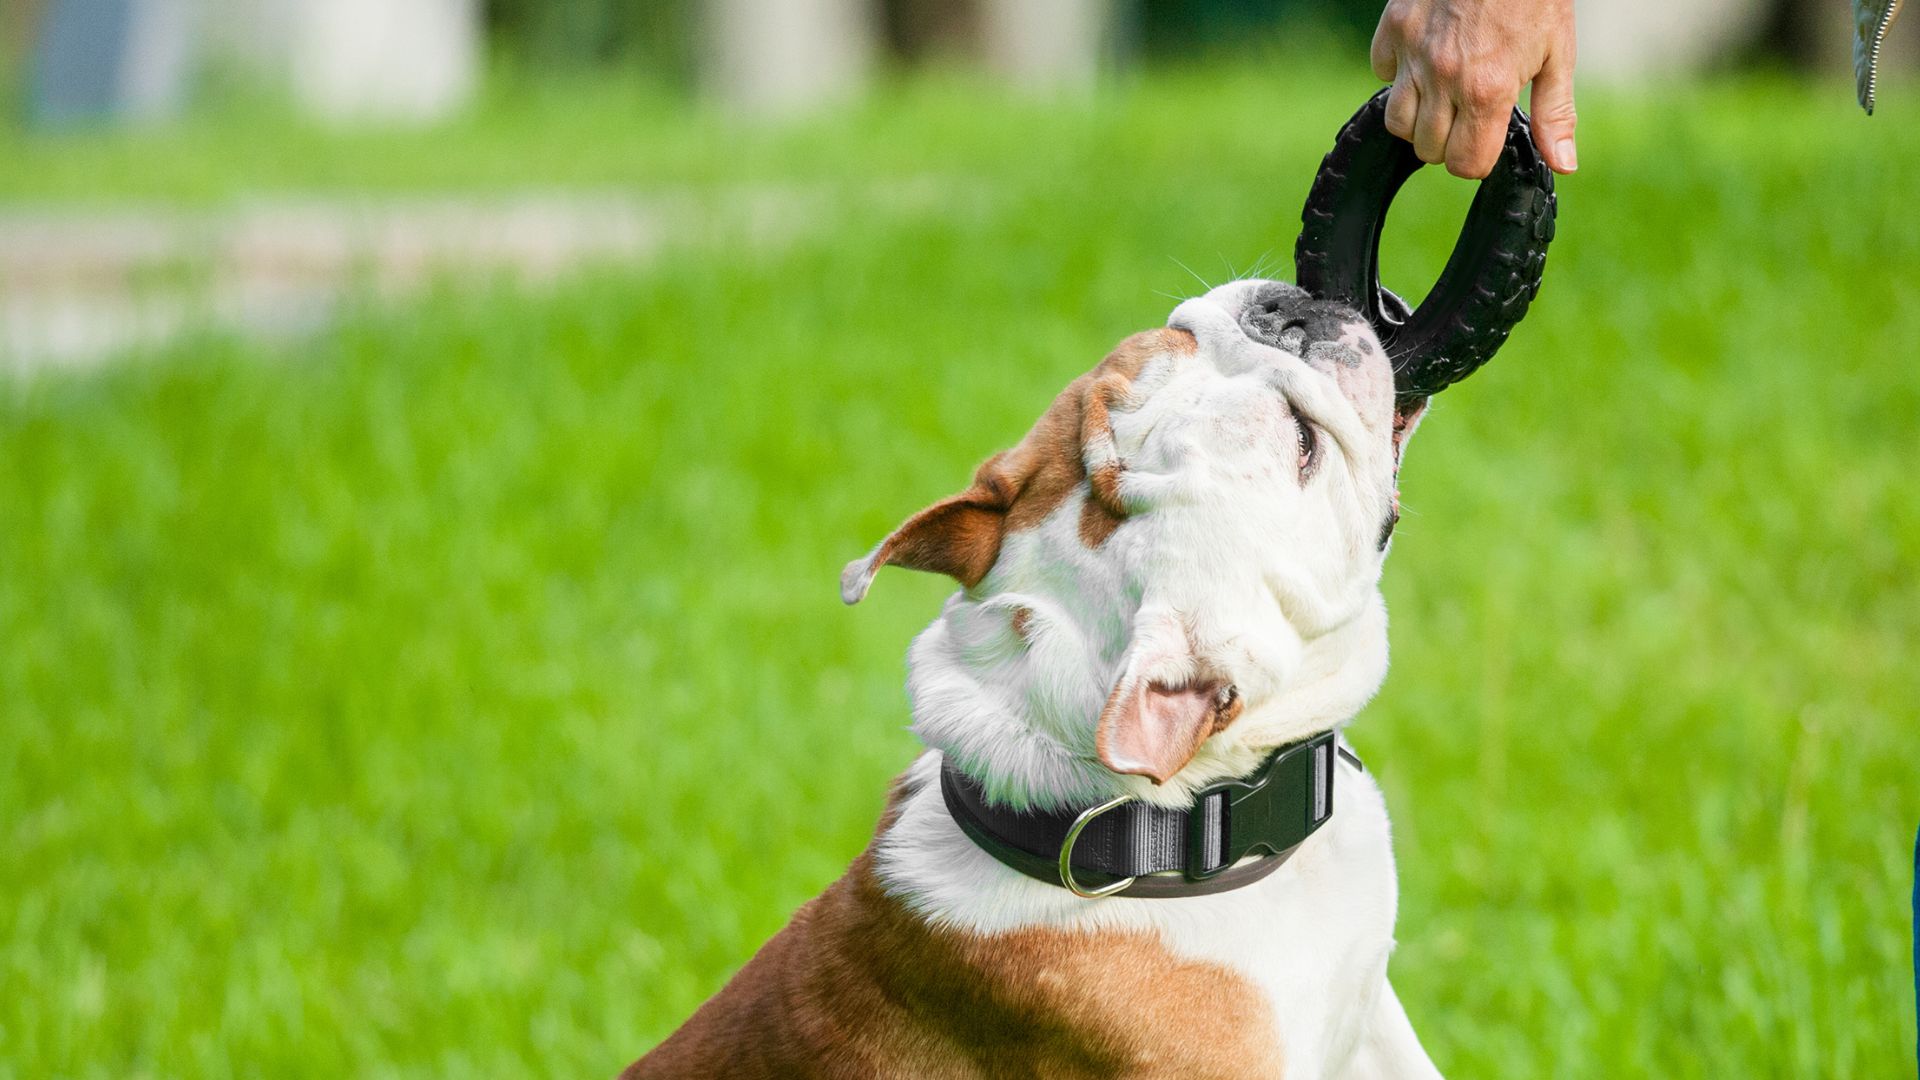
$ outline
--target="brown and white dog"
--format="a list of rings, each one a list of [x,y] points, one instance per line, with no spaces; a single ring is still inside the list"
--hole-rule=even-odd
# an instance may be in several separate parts
[[[1203,897],[1088,899],[1011,870],[959,829],[939,791],[942,761],[950,761],[1000,803],[1047,808],[1092,805],[1120,795],[1181,807],[1206,783],[1251,772],[1273,749],[1347,724],[1378,689],[1387,668],[1386,616],[1377,583],[1397,510],[1396,472],[1417,412],[1396,410],[1394,374],[1376,336],[1359,315],[1280,283],[1242,280],[1178,305],[1166,328],[1135,335],[1063,392],[1019,445],[986,461],[967,489],[916,514],[842,576],[843,599],[857,603],[884,564],[949,574],[963,586],[910,649],[912,727],[928,748],[894,787],[872,843],[845,876],[809,904],[676,1033],[625,1072],[626,1078],[949,1077],[1437,1077],[1387,979],[1397,895],[1387,813],[1371,777],[1342,760],[1338,811],[1274,873],[1246,887]]]

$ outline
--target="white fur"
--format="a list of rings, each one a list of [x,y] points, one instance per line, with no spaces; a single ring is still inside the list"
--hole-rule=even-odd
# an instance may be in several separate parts
[[[986,934],[1024,927],[1118,927],[1156,931],[1175,954],[1225,965],[1268,995],[1290,1080],[1328,1076],[1437,1076],[1385,980],[1397,897],[1385,805],[1370,776],[1341,764],[1333,819],[1272,876],[1241,890],[1200,898],[1086,900],[1008,869],[969,841],[946,813],[936,778],[943,758],[984,783],[991,798],[1018,806],[1084,805],[1123,793],[1168,806],[1185,804],[1197,786],[1252,770],[1271,748],[1346,723],[1377,690],[1387,668],[1386,615],[1378,590],[1381,524],[1393,504],[1392,373],[1372,331],[1357,323],[1342,346],[1315,344],[1304,358],[1249,339],[1237,317],[1261,283],[1240,281],[1179,305],[1168,325],[1194,333],[1199,350],[1150,359],[1112,415],[1113,439],[1087,448],[1089,468],[1117,460],[1127,522],[1095,548],[1078,535],[1086,484],[1039,526],[1007,537],[986,580],[952,597],[909,652],[913,729],[930,749],[915,765],[899,821],[878,842],[877,865],[886,887],[931,921]],[[1096,717],[1123,674],[1181,687],[1204,674],[1232,681],[1246,709],[1164,785],[1110,771],[1095,752]],[[1303,478],[1294,417],[1310,420],[1322,444],[1316,469]],[[872,570],[854,565],[847,592],[863,592]]]

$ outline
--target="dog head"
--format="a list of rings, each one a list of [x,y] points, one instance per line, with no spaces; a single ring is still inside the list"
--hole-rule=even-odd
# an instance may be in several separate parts
[[[1178,802],[1192,786],[1251,769],[1269,749],[1350,718],[1378,687],[1386,665],[1385,617],[1376,584],[1397,513],[1397,463],[1419,412],[1396,409],[1392,366],[1374,333],[1359,314],[1283,283],[1241,280],[1180,304],[1164,329],[1137,334],[1064,390],[1019,445],[984,462],[969,487],[913,515],[842,576],[843,599],[855,604],[885,564],[946,574],[964,586],[912,648],[910,683],[917,733],[1014,804],[1094,797],[1117,788],[1156,801]]]

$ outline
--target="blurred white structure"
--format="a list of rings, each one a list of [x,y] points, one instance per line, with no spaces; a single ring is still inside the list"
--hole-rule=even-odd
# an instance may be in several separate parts
[[[704,11],[704,80],[710,93],[727,105],[746,112],[765,114],[789,113],[853,95],[866,83],[877,49],[876,14],[872,0],[707,0]]]
[[[1068,90],[1089,88],[1098,76],[1113,30],[1114,14],[1112,0],[981,0],[981,21],[985,58],[991,67],[1021,87],[1032,90]]]
[[[193,0],[203,8],[204,25],[216,54],[237,59],[254,75],[285,85],[304,108],[324,118],[340,120],[426,121],[446,116],[465,104],[477,87],[484,35],[479,0]]]
[[[290,70],[297,99],[328,118],[433,119],[454,111],[469,99],[477,83],[482,34],[477,0],[294,0],[290,14]]]
[[[705,37],[704,80],[710,93],[724,104],[748,113],[771,114],[795,112],[853,95],[869,80],[879,48],[880,0],[704,0]],[[1114,35],[1115,0],[950,0],[954,21],[969,28],[967,50],[1014,85],[1032,91],[1075,90],[1094,84]]]
[[[1771,0],[1576,0],[1578,75],[1581,80],[1628,81],[1653,76],[1678,75],[1696,71],[1757,40],[1766,30]],[[1842,2],[1835,0],[1828,5],[1843,24],[1846,17]]]

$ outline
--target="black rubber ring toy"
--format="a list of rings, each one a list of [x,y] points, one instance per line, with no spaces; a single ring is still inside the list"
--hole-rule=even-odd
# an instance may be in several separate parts
[[[1321,165],[1302,212],[1302,229],[1295,251],[1297,283],[1313,295],[1351,304],[1369,318],[1394,364],[1397,396],[1406,409],[1473,373],[1493,356],[1526,312],[1541,284],[1548,245],[1554,237],[1556,205],[1553,175],[1533,144],[1528,117],[1516,107],[1497,166],[1480,185],[1453,252],[1440,277],[1416,311],[1379,281],[1379,240],[1390,204],[1407,179],[1423,165],[1411,144],[1389,133],[1385,123],[1387,90],[1371,98],[1347,123]]]

